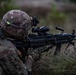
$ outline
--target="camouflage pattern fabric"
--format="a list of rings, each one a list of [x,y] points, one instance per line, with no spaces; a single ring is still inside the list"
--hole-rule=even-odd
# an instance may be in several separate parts
[[[5,40],[0,40],[0,66],[1,64],[0,71],[0,75],[5,75],[3,71],[3,69],[6,73],[6,75],[28,75],[28,73],[26,65],[22,62],[18,56],[18,54],[14,45],[9,41],[8,42],[5,38]]]
[[[32,26],[31,19],[31,17],[26,13],[20,10],[11,10],[9,11],[4,15],[2,20],[1,23],[1,28],[6,32],[9,34],[19,38],[20,37],[21,38],[25,38],[23,37],[27,36],[28,32],[28,30],[30,30]],[[11,24],[7,24],[7,22],[9,23]],[[13,25],[14,26],[11,25],[12,23]]]
[[[4,71],[3,70],[1,66],[0,68],[0,75],[5,75]]]

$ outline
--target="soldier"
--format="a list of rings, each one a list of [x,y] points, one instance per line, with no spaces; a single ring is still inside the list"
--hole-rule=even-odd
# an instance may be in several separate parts
[[[24,12],[20,10],[11,10],[4,15],[0,25],[1,26],[0,33],[0,75],[28,75],[28,74],[31,70],[32,64],[36,58],[37,57],[39,56],[36,50],[27,56],[26,60],[24,63],[22,59],[21,61],[22,55],[22,53],[20,51],[22,50],[19,50],[14,46],[12,42],[7,39],[7,37],[13,39],[24,40],[24,38],[26,38],[28,34],[28,30],[33,26],[32,22],[32,18],[27,14]],[[12,24],[14,25],[9,25],[5,22],[10,22]]]

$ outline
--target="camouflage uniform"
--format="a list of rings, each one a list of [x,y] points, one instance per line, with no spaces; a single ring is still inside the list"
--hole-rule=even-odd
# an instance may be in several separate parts
[[[18,55],[17,50],[14,45],[10,41],[8,41],[5,39],[5,40],[0,40],[1,42],[0,42],[0,64],[2,69],[0,69],[1,71],[0,71],[1,72],[0,75],[2,75],[3,70],[5,71],[6,73],[8,73],[9,75],[13,75],[16,74],[16,75],[28,75],[27,68],[26,65],[20,59]],[[3,70],[2,69],[3,69]],[[2,71],[2,72],[1,71]]]
[[[33,60],[32,56],[29,55],[28,58],[27,58],[25,63],[23,63],[21,59],[19,57],[18,51],[14,45],[12,45],[14,44],[5,38],[9,37],[10,36],[8,35],[13,36],[17,38],[22,39],[27,36],[28,31],[31,27],[31,18],[24,12],[20,10],[12,10],[8,12],[3,16],[3,18],[1,22],[1,29],[0,29],[2,33],[0,35],[0,75],[28,75],[28,71],[31,71],[32,64],[34,60]],[[10,25],[10,26],[5,23],[7,20],[7,22],[9,21],[11,23],[16,25],[16,27]],[[21,29],[24,27],[26,29]],[[16,28],[17,27],[19,28]]]
[[[9,38],[21,40],[24,40],[25,36],[26,38],[28,34],[28,30],[33,26],[32,23],[32,18],[30,17],[24,12],[20,10],[12,10],[8,12],[3,16],[3,18],[1,22],[1,26],[0,24],[1,28],[1,32],[2,32],[0,35],[0,75],[28,75],[28,72],[32,71],[32,65],[34,61],[35,60],[39,58],[39,55],[42,51],[43,53],[43,48],[40,48],[33,51],[29,53],[28,58],[27,56],[26,60],[24,64],[23,62],[20,58],[19,52],[18,51],[14,45],[13,44],[13,43],[8,40],[7,41],[7,37]],[[47,48],[48,47],[44,48],[46,50]]]

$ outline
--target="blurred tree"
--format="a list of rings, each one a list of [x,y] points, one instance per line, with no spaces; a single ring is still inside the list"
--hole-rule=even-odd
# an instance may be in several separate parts
[[[65,13],[61,12],[58,11],[55,5],[52,5],[51,11],[48,15],[47,17],[48,21],[49,24],[50,22],[54,25],[63,25],[65,22],[67,18],[67,15]]]
[[[76,0],[70,0],[70,2],[76,3]]]
[[[15,7],[13,7],[11,2],[13,1],[11,0],[0,0],[0,20],[4,14],[8,11],[14,8]]]
[[[48,25],[50,27],[51,33],[55,33],[56,32],[55,27],[58,26],[64,28],[64,24],[66,23],[66,19],[67,20],[69,15],[63,12],[58,11],[57,7],[55,7],[57,6],[53,4],[51,7],[51,10],[50,11],[44,19],[39,19],[40,21],[40,25]]]

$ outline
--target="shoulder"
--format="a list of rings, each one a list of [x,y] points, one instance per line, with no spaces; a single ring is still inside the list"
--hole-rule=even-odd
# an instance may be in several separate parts
[[[7,54],[9,52],[13,52],[11,51],[16,52],[16,47],[13,45],[14,44],[6,39],[2,39],[4,40],[0,39],[0,56],[4,54]]]

